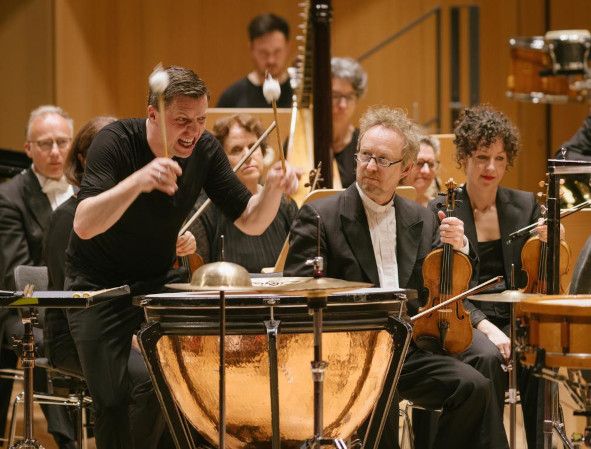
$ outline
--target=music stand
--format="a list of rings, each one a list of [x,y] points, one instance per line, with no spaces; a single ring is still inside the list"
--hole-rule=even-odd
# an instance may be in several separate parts
[[[24,434],[23,439],[16,442],[10,449],[43,449],[42,445],[34,438],[33,431],[33,372],[35,365],[35,344],[33,332],[33,327],[37,319],[37,308],[87,308],[116,297],[129,295],[130,291],[128,285],[111,289],[92,292],[84,291],[49,291],[7,292],[0,293],[0,307],[15,308],[21,309],[21,317],[24,327],[24,333],[22,338],[16,342],[21,355],[24,388],[23,392],[24,404]]]

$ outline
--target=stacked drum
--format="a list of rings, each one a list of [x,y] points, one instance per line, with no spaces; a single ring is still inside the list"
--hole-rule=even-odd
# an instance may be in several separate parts
[[[591,100],[591,72],[589,68],[589,59],[591,44],[591,33],[587,30],[561,30],[550,31],[544,36],[523,37],[513,38],[509,40],[511,52],[511,71],[507,83],[507,96],[520,101],[539,103],[550,103],[555,104],[573,102],[583,102]]]

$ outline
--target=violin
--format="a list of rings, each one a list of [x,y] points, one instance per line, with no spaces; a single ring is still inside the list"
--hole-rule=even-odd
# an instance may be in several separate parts
[[[444,352],[450,354],[460,353],[468,349],[472,342],[472,328],[469,312],[465,310],[461,300],[426,315],[416,320],[413,329],[413,339],[420,348],[433,352]],[[436,249],[428,254],[424,260],[422,270],[425,286],[429,292],[429,296],[425,306],[420,308],[419,312],[425,311],[455,296],[468,289],[472,274],[472,266],[468,257],[459,251],[454,250],[452,244],[444,243],[442,248]],[[457,185],[451,178],[446,184],[447,189],[446,198],[446,216],[453,216],[457,191]]]
[[[191,277],[194,271],[195,271],[205,263],[203,259],[198,253],[194,253],[184,256],[177,256],[173,265],[173,268],[176,269],[183,267],[187,269],[188,275],[188,279],[187,283],[191,281]]]
[[[522,292],[529,293],[547,294],[547,267],[548,243],[542,241],[539,236],[533,236],[526,241],[521,252],[521,269],[527,274],[527,284]],[[559,258],[560,262],[559,267],[559,277],[562,278],[569,270],[571,252],[567,242],[561,239],[560,241]],[[542,217],[545,218],[547,210],[544,204],[547,193],[539,192],[537,196],[542,208]],[[565,293],[565,289],[559,281],[560,289],[560,293]],[[546,181],[540,181],[540,187],[547,186]]]

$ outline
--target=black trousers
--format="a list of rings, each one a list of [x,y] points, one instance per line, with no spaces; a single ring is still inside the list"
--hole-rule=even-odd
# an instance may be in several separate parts
[[[443,409],[438,422],[434,448],[439,449],[449,448],[484,449],[509,448],[502,420],[502,415],[507,377],[501,366],[502,358],[496,346],[481,332],[475,329],[473,343],[467,351],[455,357],[429,353],[413,347],[403,367],[398,388],[401,397],[428,409]]]
[[[132,335],[139,327],[143,320],[143,311],[131,304],[131,297],[114,299],[88,309],[68,309],[68,319],[72,336],[76,345],[82,369],[95,405],[95,436],[98,449],[148,449],[157,447],[165,427],[165,422],[144,362],[140,355],[131,350]]]

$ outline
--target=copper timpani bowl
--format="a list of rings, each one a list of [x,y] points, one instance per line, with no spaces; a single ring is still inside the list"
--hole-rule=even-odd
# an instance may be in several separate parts
[[[272,306],[274,319],[281,322],[277,339],[280,424],[281,443],[283,447],[298,447],[307,439],[313,436],[313,385],[310,363],[313,357],[312,320],[307,309],[307,300],[303,297],[280,297],[268,295],[226,295],[227,336],[225,340],[226,374],[226,446],[231,449],[270,447],[272,438],[269,362],[269,345],[264,321],[269,319]],[[323,359],[329,363],[324,378],[324,436],[345,438],[351,435],[369,416],[382,390],[396,343],[388,328],[389,316],[397,316],[404,312],[404,302],[399,295],[383,292],[377,293],[365,288],[365,293],[342,293],[330,296],[324,314]],[[219,296],[186,293],[167,295],[149,295],[150,305],[144,304],[148,321],[159,321],[161,327],[176,329],[159,338],[155,351],[159,366],[172,397],[186,419],[214,445],[218,446],[218,420],[219,344],[217,314]],[[187,324],[198,322],[197,328]]]

